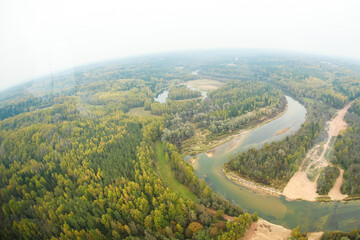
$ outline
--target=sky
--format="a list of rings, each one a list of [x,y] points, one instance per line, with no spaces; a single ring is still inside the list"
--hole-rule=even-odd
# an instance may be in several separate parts
[[[354,0],[310,0],[201,0],[131,0],[103,1],[33,0],[0,0],[0,91],[29,80],[49,74],[87,64],[142,54],[183,50],[234,48],[239,49],[264,49],[294,51],[304,53],[338,56],[360,59],[360,0]]]

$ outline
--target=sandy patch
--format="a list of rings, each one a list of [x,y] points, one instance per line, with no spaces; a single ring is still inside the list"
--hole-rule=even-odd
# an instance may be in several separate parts
[[[320,196],[316,193],[317,187],[317,183],[315,182],[311,182],[308,178],[306,172],[302,171],[297,171],[294,175],[290,180],[286,186],[283,191],[283,195],[287,198],[293,200],[300,199],[310,201],[315,201],[317,196]]]
[[[203,91],[215,90],[220,87],[224,85],[224,83],[222,82],[217,81],[208,79],[197,79],[199,80],[194,80],[186,82],[186,85],[196,88]]]
[[[335,182],[334,186],[331,189],[328,194],[331,199],[339,201],[344,199],[349,196],[341,193],[341,188],[343,181],[343,176],[344,170],[339,168],[340,172],[339,176],[338,177]]]
[[[295,173],[288,183],[286,187],[284,188],[283,195],[289,199],[301,199],[309,201],[315,201],[317,196],[320,196],[316,193],[317,187],[317,180],[321,171],[320,170],[325,167],[329,165],[329,161],[325,158],[325,154],[330,147],[330,143],[332,138],[338,136],[340,132],[347,128],[347,124],[344,120],[344,117],[353,102],[353,100],[343,108],[338,111],[336,115],[332,120],[327,123],[328,129],[328,137],[322,148],[319,143],[308,151],[307,155],[300,166],[299,171]],[[343,175],[341,172],[340,175],[336,181],[332,189],[331,195],[329,194],[332,200],[341,200],[347,196],[342,194],[340,190],[342,183]],[[310,181],[308,178],[307,173],[313,175],[314,182]]]
[[[253,222],[250,228],[246,234],[243,238],[240,239],[245,240],[285,240],[289,237],[291,236],[291,230],[285,228],[279,225],[273,224],[263,219],[259,219],[257,222]]]
[[[214,156],[216,149],[215,148],[206,152],[206,156],[210,158],[214,157]]]
[[[200,157],[193,157],[189,159],[190,164],[194,164],[198,159]]]
[[[322,235],[323,237],[324,232],[311,232],[313,233],[309,233],[307,234],[308,240],[321,240]]]
[[[278,132],[277,131],[275,135],[277,136],[282,134],[286,132],[292,128],[290,127],[280,130]]]

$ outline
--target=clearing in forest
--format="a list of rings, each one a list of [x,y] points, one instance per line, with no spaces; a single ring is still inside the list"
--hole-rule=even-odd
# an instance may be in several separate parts
[[[175,177],[173,172],[171,168],[171,164],[169,160],[166,160],[164,149],[164,144],[158,140],[155,144],[155,146],[156,168],[161,180],[162,180],[165,185],[185,199],[189,200],[196,201],[197,198],[195,194],[194,194],[185,186],[178,181]]]
[[[185,84],[188,86],[190,86],[198,89],[204,91],[215,90],[220,87],[224,85],[224,84],[225,83],[214,80],[206,79],[197,79],[199,80],[194,80],[186,82]]]
[[[139,108],[134,108],[130,109],[128,113],[127,114],[131,116],[149,116],[158,117],[156,116],[151,114],[151,111],[145,110],[144,111],[144,107],[137,107]]]
[[[352,101],[343,108],[339,110],[334,118],[328,122],[328,137],[322,147],[321,144],[316,144],[313,148],[309,150],[306,157],[303,161],[299,168],[299,171],[294,174],[283,191],[284,196],[290,199],[301,199],[309,201],[315,201],[319,196],[317,192],[317,180],[322,169],[329,165],[329,163],[325,156],[325,155],[332,145],[331,140],[339,135],[339,133],[347,128],[347,124],[344,120],[345,115],[353,102]],[[329,194],[332,200],[341,200],[347,197],[347,195],[343,195],[340,190],[341,189],[343,172],[340,168],[340,174]],[[313,182],[308,178],[308,174],[312,176]]]

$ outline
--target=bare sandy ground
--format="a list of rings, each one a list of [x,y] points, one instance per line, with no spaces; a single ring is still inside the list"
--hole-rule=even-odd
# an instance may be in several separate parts
[[[340,173],[338,177],[335,182],[334,186],[331,189],[328,194],[331,199],[334,200],[342,200],[348,196],[341,193],[341,188],[343,181],[343,176],[344,170],[339,168],[340,172]]]
[[[323,237],[324,232],[312,232],[314,233],[309,233],[307,234],[308,240],[321,240],[322,235]]]
[[[280,130],[278,132],[277,131],[275,135],[277,136],[282,134],[286,132],[291,129],[291,127],[287,127],[287,128]]]
[[[190,164],[194,164],[198,159],[200,157],[193,157],[189,159]]]
[[[303,171],[299,171],[294,174],[294,175],[290,180],[286,186],[283,191],[283,195],[287,198],[292,200],[299,199],[305,200],[308,201],[316,201],[316,197],[320,196],[316,193],[317,187],[317,183],[315,182],[310,181],[307,176],[307,173]]]
[[[301,199],[309,201],[315,201],[317,196],[320,196],[316,193],[317,187],[317,178],[319,177],[319,173],[313,170],[324,168],[329,165],[328,161],[326,160],[325,155],[329,147],[330,142],[332,138],[338,136],[341,131],[347,129],[347,124],[344,120],[344,117],[353,102],[353,100],[343,108],[338,111],[336,115],[332,120],[328,122],[328,137],[323,147],[321,149],[320,144],[315,145],[310,151],[308,151],[307,155],[303,162],[300,166],[299,171],[295,173],[288,183],[284,189],[283,194],[286,198],[294,200],[297,199]],[[336,181],[332,189],[331,196],[329,192],[329,195],[332,200],[341,200],[347,196],[340,193],[340,191],[343,179],[343,175],[341,172],[340,175]],[[314,182],[310,181],[307,175],[310,171],[313,171],[313,174],[317,174],[314,179]],[[305,162],[309,162],[306,165]]]
[[[205,79],[196,79],[198,80],[194,80],[188,81],[187,80],[186,85],[193,87],[194,87],[203,91],[208,91],[215,90],[225,84],[224,83],[215,80]]]
[[[259,219],[257,222],[253,222],[250,228],[246,234],[242,239],[243,240],[286,240],[291,234],[291,230],[285,228],[279,225],[273,224],[263,219]]]
[[[215,148],[206,152],[206,156],[210,158],[214,157],[214,156],[216,149]]]
[[[253,222],[250,228],[247,232],[246,235],[240,240],[284,240],[288,239],[291,235],[291,230],[286,228],[279,225],[273,224],[263,219],[259,219],[257,222]],[[306,233],[309,240],[321,240],[321,238],[324,233],[325,232],[314,232],[310,233]]]

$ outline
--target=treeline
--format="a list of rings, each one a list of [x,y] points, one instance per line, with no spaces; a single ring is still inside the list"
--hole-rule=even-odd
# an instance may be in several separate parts
[[[282,110],[286,104],[282,91],[266,83],[255,81],[234,81],[229,83],[225,86],[209,94],[209,99],[208,104],[206,107],[205,116],[200,114],[195,115],[194,118],[199,126],[208,128],[213,133],[218,133],[222,134],[242,128],[248,123],[264,116],[272,116]]]
[[[292,176],[298,169],[300,164],[306,155],[306,153],[314,144],[319,134],[323,129],[325,122],[329,117],[326,113],[314,105],[314,108],[309,109],[307,121],[303,124],[297,132],[280,141],[267,144],[262,148],[258,150],[254,148],[250,149],[231,158],[224,166],[226,170],[234,171],[239,176],[262,184],[271,186],[275,188],[282,189]]]
[[[266,83],[253,81],[249,82],[237,81],[232,81],[225,86],[211,92],[205,100],[199,102],[195,101],[178,102],[170,101],[164,104],[156,103],[151,104],[151,113],[157,115],[164,115],[165,119],[165,127],[162,139],[170,142],[180,147],[182,142],[194,134],[193,128],[207,129],[213,134],[222,135],[245,127],[265,117],[270,117],[274,116],[284,109],[286,105],[286,101],[281,91]]]
[[[202,238],[197,235],[196,239],[207,239],[210,237],[214,237],[215,233],[221,233],[217,235],[218,239],[239,239],[242,235],[243,237],[253,221],[257,221],[257,216],[255,213],[252,217],[250,214],[246,213],[238,206],[232,204],[227,200],[213,192],[210,187],[207,186],[204,180],[197,177],[191,165],[184,160],[178,152],[176,147],[169,143],[165,143],[165,149],[166,159],[168,159],[177,180],[181,183],[188,187],[190,191],[194,193],[198,198],[198,202],[200,205],[200,209],[206,209],[217,210],[216,218],[222,218],[223,213],[233,216],[239,216],[221,228],[222,223],[215,220],[216,223],[214,225],[214,219],[211,218],[209,212],[204,211],[199,215],[199,219],[202,224],[209,227],[207,234],[202,234]]]
[[[172,87],[170,88],[168,98],[171,100],[181,100],[195,98],[201,97],[201,93],[199,91],[193,90],[185,86],[179,86],[175,87]]]
[[[190,191],[194,193],[199,198],[199,202],[206,207],[211,208],[215,210],[223,210],[227,214],[233,216],[237,216],[243,213],[242,209],[237,205],[233,205],[228,201],[218,195],[212,191],[210,187],[208,187],[203,179],[199,179],[196,175],[191,165],[184,160],[178,152],[175,146],[169,143],[165,144],[165,151],[172,166],[172,169],[177,180],[183,184],[189,187]]]
[[[50,107],[53,103],[54,105],[54,96],[52,96],[48,95],[48,96],[41,97],[35,98],[37,97],[29,97],[25,99],[18,100],[14,103],[7,104],[3,106],[0,107],[0,120],[15,116],[19,114],[32,111],[36,109]]]
[[[345,119],[349,126],[344,135],[339,135],[334,145],[334,155],[331,161],[335,164],[340,164],[345,171],[344,174],[344,179],[342,187],[342,192],[351,196],[360,196],[360,144],[360,116],[358,110],[360,107],[360,100],[356,100],[352,106],[350,107],[349,112],[345,117]]]
[[[360,230],[356,230],[356,229],[350,232],[351,233],[346,233],[338,231],[329,232],[325,232],[322,237],[321,240],[356,240],[360,239]]]
[[[187,122],[183,123],[182,119],[177,115],[176,114],[174,118],[170,117],[171,118],[166,120],[167,123],[165,128],[164,129],[161,137],[162,141],[166,142],[170,142],[178,146],[180,146],[182,142],[183,141],[193,136],[195,131],[194,127],[193,126],[190,122]],[[165,118],[169,115],[166,115],[165,117]]]
[[[340,173],[339,169],[336,167],[327,166],[327,167],[322,170],[317,181],[317,192],[321,195],[327,195],[333,186],[336,180]]]
[[[318,59],[313,59],[300,57],[282,56],[247,56],[239,57],[239,61],[234,66],[218,65],[205,66],[203,72],[206,77],[210,77],[226,79],[239,79],[246,80],[255,79],[271,83],[299,97],[304,97],[318,100],[336,108],[341,108],[347,102],[360,96],[360,87],[358,83],[359,79],[359,71],[348,64],[341,63],[340,61],[335,64],[331,63],[326,60],[322,61]]]
[[[197,101],[193,100],[188,100],[190,101],[181,101],[177,102],[173,101],[168,101],[165,103],[161,103],[155,102],[151,103],[150,110],[151,110],[151,114],[155,115],[160,116],[164,114],[172,114],[181,113],[187,111],[191,112],[189,110],[195,108]]]

